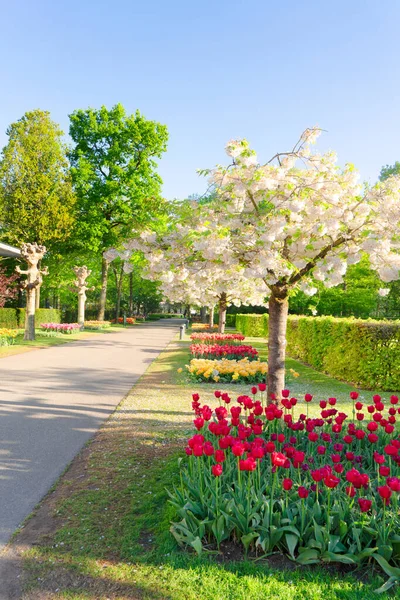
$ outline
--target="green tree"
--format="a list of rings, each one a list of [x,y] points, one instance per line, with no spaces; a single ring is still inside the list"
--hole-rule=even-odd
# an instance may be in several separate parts
[[[48,111],[35,110],[26,113],[22,118],[7,129],[8,143],[3,149],[0,164],[0,211],[3,239],[15,245],[20,245],[25,242],[37,242],[51,250],[52,246],[70,235],[74,219],[74,207],[75,203],[65,146],[62,141],[63,133],[57,124],[52,121]]]
[[[134,227],[139,229],[155,219],[163,204],[160,193],[162,181],[156,170],[157,166],[156,158],[160,158],[167,146],[168,134],[166,126],[144,118],[138,111],[132,115],[127,115],[124,108],[120,103],[109,110],[104,106],[98,110],[94,109],[78,110],[70,115],[70,134],[75,144],[70,153],[72,167],[71,171],[78,199],[78,235],[88,248],[99,255],[109,248],[117,246]],[[108,262],[103,258],[102,265],[101,288],[98,319],[103,319],[106,301],[108,274]]]
[[[9,243],[19,246],[27,242],[35,242],[46,247],[49,253],[64,244],[72,233],[75,216],[75,199],[65,146],[62,140],[63,133],[57,124],[51,120],[49,112],[38,110],[25,113],[20,120],[10,125],[7,130],[8,142],[3,149],[0,161],[0,213],[2,238]],[[40,285],[36,290],[36,306],[40,305]]]
[[[382,167],[379,178],[382,181],[393,175],[400,175],[400,162],[396,161],[393,165],[387,165],[383,167]]]

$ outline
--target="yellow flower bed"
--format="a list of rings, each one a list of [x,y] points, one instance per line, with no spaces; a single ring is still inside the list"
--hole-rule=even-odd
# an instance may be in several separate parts
[[[230,360],[226,359],[220,360],[196,359],[192,359],[186,368],[191,375],[198,381],[213,382],[239,382],[254,383],[263,382],[267,373],[268,367],[266,362],[254,361],[250,361],[246,358],[239,360]]]
[[[18,330],[14,329],[4,328],[0,328],[0,346],[7,346],[13,344],[15,339],[16,338],[18,334]]]
[[[0,337],[6,337],[13,338],[13,339],[18,335],[18,331],[17,329],[1,328],[0,329]]]

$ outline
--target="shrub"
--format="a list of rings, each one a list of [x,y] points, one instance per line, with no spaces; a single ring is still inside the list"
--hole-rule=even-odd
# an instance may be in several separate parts
[[[289,315],[287,330],[287,352],[289,356],[296,358],[333,377],[367,388],[379,388],[383,390],[400,390],[400,321],[379,321],[348,318],[320,317],[308,317]],[[237,329],[246,335],[268,336],[268,315],[252,315],[238,314],[236,319]]]
[[[247,551],[267,555],[275,551],[283,552],[300,564],[335,562],[356,565],[375,560],[391,578],[385,585],[386,589],[400,579],[400,560],[399,537],[400,517],[398,509],[400,450],[399,432],[396,422],[398,396],[392,396],[386,407],[379,396],[375,396],[368,407],[356,402],[358,394],[352,391],[353,412],[352,419],[335,409],[335,398],[319,403],[322,409],[317,419],[301,415],[296,421],[292,415],[297,400],[290,397],[289,390],[284,391],[283,405],[266,404],[265,394],[258,390],[266,386],[252,387],[252,396],[239,396],[234,407],[228,394],[215,391],[220,406],[213,410],[207,405],[202,406],[198,394],[193,394],[193,402],[195,434],[189,439],[186,449],[187,460],[181,462],[181,484],[169,494],[178,518],[171,530],[179,544],[193,548],[199,554],[209,547],[212,540],[218,549],[222,541],[232,539]],[[309,394],[304,397],[307,405],[313,398]]]
[[[220,360],[192,359],[186,367],[191,375],[198,381],[202,381],[209,382],[214,381],[229,382],[233,383],[238,382],[264,382],[267,371],[267,363],[258,361],[250,361],[246,358],[239,360],[230,360],[226,359]]]
[[[226,314],[226,326],[229,327],[236,327],[236,315],[234,314]]]
[[[40,326],[43,323],[49,322],[53,323],[57,323],[57,324],[61,322],[61,311],[58,309],[52,309],[40,308],[36,309],[35,316],[35,322],[36,326]],[[25,309],[21,309],[20,326],[24,327]]]
[[[256,360],[258,357],[258,351],[251,346],[241,345],[236,346],[234,345],[222,345],[200,344],[192,344],[190,347],[191,354],[196,358],[221,358],[221,357],[229,359],[245,358],[246,357],[250,360]]]
[[[268,314],[236,314],[236,329],[242,333],[246,336],[253,337],[268,337]]]
[[[18,328],[18,309],[12,308],[0,308],[0,327],[5,328]]]

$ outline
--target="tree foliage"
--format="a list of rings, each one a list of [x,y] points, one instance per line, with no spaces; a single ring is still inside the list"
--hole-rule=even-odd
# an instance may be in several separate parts
[[[396,175],[400,175],[400,162],[396,161],[393,165],[387,165],[381,168],[380,176],[379,178],[381,182],[385,180],[391,176]]]
[[[72,166],[71,171],[78,199],[79,220],[78,225],[79,234],[86,247],[96,251],[103,251],[111,246],[115,246],[133,225],[139,226],[151,220],[160,208],[162,203],[160,192],[162,181],[156,170],[157,164],[155,159],[160,157],[166,149],[168,135],[166,126],[146,119],[137,111],[132,115],[127,115],[124,108],[120,103],[109,110],[104,106],[98,109],[77,110],[70,115],[70,135],[75,145],[69,154]]]
[[[75,200],[65,147],[62,141],[63,133],[57,124],[52,121],[47,111],[36,110],[26,113],[22,118],[7,129],[8,141],[2,152],[0,164],[0,215],[2,226],[2,237],[7,241],[18,246],[25,242],[35,242],[46,246],[48,250],[70,236],[74,221]]]

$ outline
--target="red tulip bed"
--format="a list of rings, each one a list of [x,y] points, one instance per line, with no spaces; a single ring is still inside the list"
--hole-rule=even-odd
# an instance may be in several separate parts
[[[245,339],[245,336],[241,334],[230,334],[208,333],[192,333],[190,337],[192,341],[199,342],[203,344],[213,344],[221,342],[232,345],[241,342]]]
[[[297,401],[284,389],[282,404],[266,401],[265,384],[253,387],[251,396],[239,396],[234,404],[227,393],[215,392],[220,405],[214,409],[200,403],[199,394],[193,394],[194,425],[196,432],[188,441],[186,449],[187,460],[182,461],[180,484],[169,495],[179,518],[170,529],[180,545],[192,547],[197,553],[219,550],[222,542],[230,540],[242,546],[244,551],[258,557],[281,551],[301,565],[323,562],[338,562],[355,565],[376,561],[390,578],[380,591],[387,589],[400,579],[400,519],[398,510],[400,485],[400,439],[396,418],[400,410],[397,395],[385,402],[377,394],[368,405],[360,403],[357,391],[350,394],[353,404],[352,415],[338,411],[335,397],[319,402],[320,412],[319,417],[308,417],[308,404],[315,401],[310,394],[305,394],[306,412],[295,419],[294,411]]]
[[[228,344],[224,345],[212,344],[192,344],[190,347],[190,352],[194,358],[209,358],[216,359],[220,358],[233,359],[241,359],[246,357],[250,360],[258,360],[258,351],[251,346],[245,345],[232,345]]]

